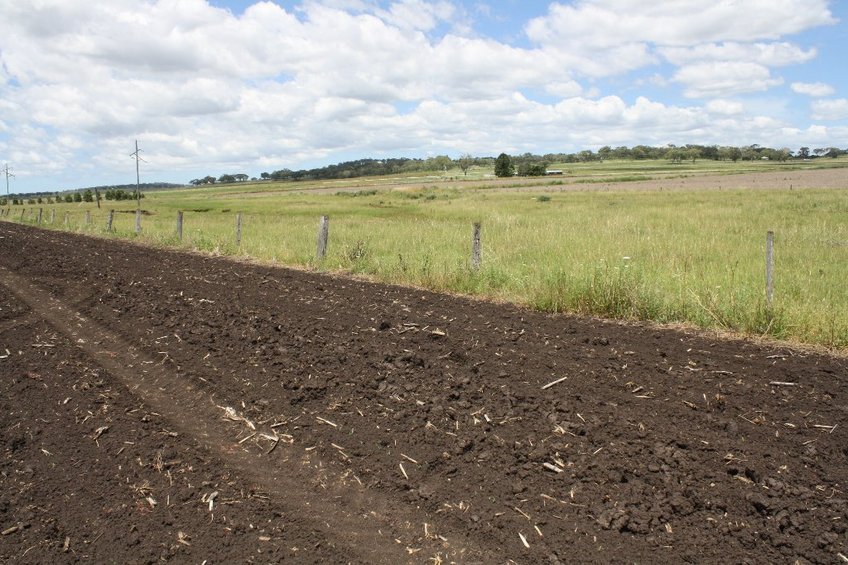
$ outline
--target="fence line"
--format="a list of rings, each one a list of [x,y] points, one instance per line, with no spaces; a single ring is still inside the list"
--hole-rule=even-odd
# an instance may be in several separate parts
[[[773,304],[774,278],[774,231],[767,231],[766,252],[766,302],[768,308],[772,308]]]
[[[774,305],[775,274],[774,269],[774,231],[768,230],[766,236],[765,263],[765,296],[767,308],[772,309]],[[472,239],[471,244],[470,267],[472,271],[479,271],[483,264],[482,241],[482,223],[478,221],[472,223]],[[329,246],[329,215],[321,215],[319,221],[316,242],[316,259],[319,263],[326,258]],[[236,214],[235,237],[235,247],[241,249],[243,233],[244,216],[240,211]],[[178,211],[176,217],[176,234],[179,241],[183,241],[184,211]],[[106,232],[110,233],[114,232],[114,221],[115,209],[109,209],[106,226]],[[141,221],[142,212],[140,208],[135,210],[135,233],[140,234],[142,230]],[[19,221],[24,222],[25,217],[29,211],[28,217],[31,221],[36,212],[31,208],[22,208]],[[0,208],[0,217],[11,219],[12,208]],[[84,222],[86,226],[90,226],[92,222],[91,210],[85,210]],[[65,210],[63,223],[65,228],[70,228],[70,212]],[[37,225],[43,225],[43,208],[38,208],[37,219]],[[56,209],[50,209],[50,224],[55,224]]]
[[[472,241],[471,268],[475,271],[479,271],[482,261],[482,252],[481,233],[482,227],[480,222],[473,222]]]
[[[317,239],[316,259],[319,261],[323,260],[326,256],[328,244],[329,232],[329,216],[323,215],[320,220],[319,225]]]

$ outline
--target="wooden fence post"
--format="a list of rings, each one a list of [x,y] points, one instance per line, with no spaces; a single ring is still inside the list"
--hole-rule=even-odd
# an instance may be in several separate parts
[[[773,302],[774,278],[774,231],[767,231],[766,250],[766,297],[767,307],[771,309]]]
[[[91,212],[87,210],[85,216],[85,221],[86,225],[90,225],[91,223]]]
[[[480,270],[482,259],[481,236],[481,223],[476,221],[473,225],[472,244],[471,266],[474,271]]]
[[[183,211],[177,211],[176,229],[177,235],[179,240],[182,241],[183,235]]]
[[[107,232],[108,232],[112,233],[113,229],[114,209],[110,209],[109,212],[107,223]]]
[[[64,227],[67,228],[69,227],[69,212],[66,211],[64,215]]]
[[[55,224],[55,208],[53,209],[51,209],[51,214],[50,223],[51,225]]]
[[[38,217],[38,223],[39,227],[42,223],[43,213],[43,208],[39,208]]]
[[[318,230],[316,256],[317,260],[320,261],[324,259],[327,251],[329,230],[329,216],[323,215],[320,220]]]
[[[135,230],[136,234],[140,234],[142,229],[141,226],[141,212],[140,208],[136,210],[135,223]]]
[[[236,247],[240,249],[242,237],[242,214],[237,212],[236,221],[236,230],[235,239]]]

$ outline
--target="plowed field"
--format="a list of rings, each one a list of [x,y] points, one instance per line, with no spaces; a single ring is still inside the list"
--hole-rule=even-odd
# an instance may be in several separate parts
[[[19,563],[117,562],[254,563],[534,563],[613,562],[834,563],[848,560],[848,435],[848,371],[845,359],[667,329],[535,313],[513,307],[311,273],[259,266],[0,222],[0,561]]]

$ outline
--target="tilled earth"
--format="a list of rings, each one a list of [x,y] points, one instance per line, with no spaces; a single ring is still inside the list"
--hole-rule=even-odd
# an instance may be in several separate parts
[[[20,563],[106,562],[267,563],[532,563],[613,562],[836,563],[848,561],[848,440],[848,372],[845,359],[674,330],[531,312],[513,307],[311,273],[258,266],[0,222],[0,561]]]

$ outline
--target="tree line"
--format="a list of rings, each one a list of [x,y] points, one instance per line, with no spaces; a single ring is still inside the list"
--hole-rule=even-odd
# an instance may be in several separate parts
[[[457,168],[465,175],[471,167],[494,168],[504,175],[539,176],[546,174],[546,167],[552,163],[574,163],[613,160],[656,160],[667,159],[676,163],[701,159],[710,160],[735,161],[771,160],[784,162],[793,159],[835,158],[848,153],[848,149],[841,149],[833,147],[812,149],[803,147],[796,151],[786,148],[775,149],[755,144],[741,147],[691,144],[680,146],[670,144],[665,146],[637,145],[633,147],[621,146],[617,147],[603,146],[596,151],[584,150],[573,153],[552,153],[541,155],[526,153],[518,155],[503,154],[498,157],[475,157],[465,153],[457,158],[441,155],[425,159],[415,158],[359,159],[311,169],[293,170],[286,168],[270,172],[262,172],[259,178],[250,178],[245,174],[225,174],[217,177],[210,175],[189,181],[191,185],[198,186],[263,180],[268,181],[301,181],[330,180],[371,176],[383,176],[419,172],[443,172]],[[508,165],[502,157],[508,158]]]
[[[848,154],[848,149],[841,149],[833,147],[815,149],[811,151],[809,147],[801,147],[797,152],[787,148],[775,149],[754,144],[745,147],[688,144],[684,146],[669,145],[662,147],[639,145],[631,148],[623,146],[615,148],[604,146],[596,152],[585,150],[576,153],[536,155],[530,153],[514,156],[503,153],[495,159],[495,176],[511,176],[517,174],[521,176],[540,176],[546,174],[547,165],[554,163],[601,162],[607,160],[658,160],[667,159],[673,163],[681,163],[688,160],[695,161],[699,159],[722,161],[745,161],[768,160],[783,162],[791,160],[806,160],[820,158],[834,158]]]

